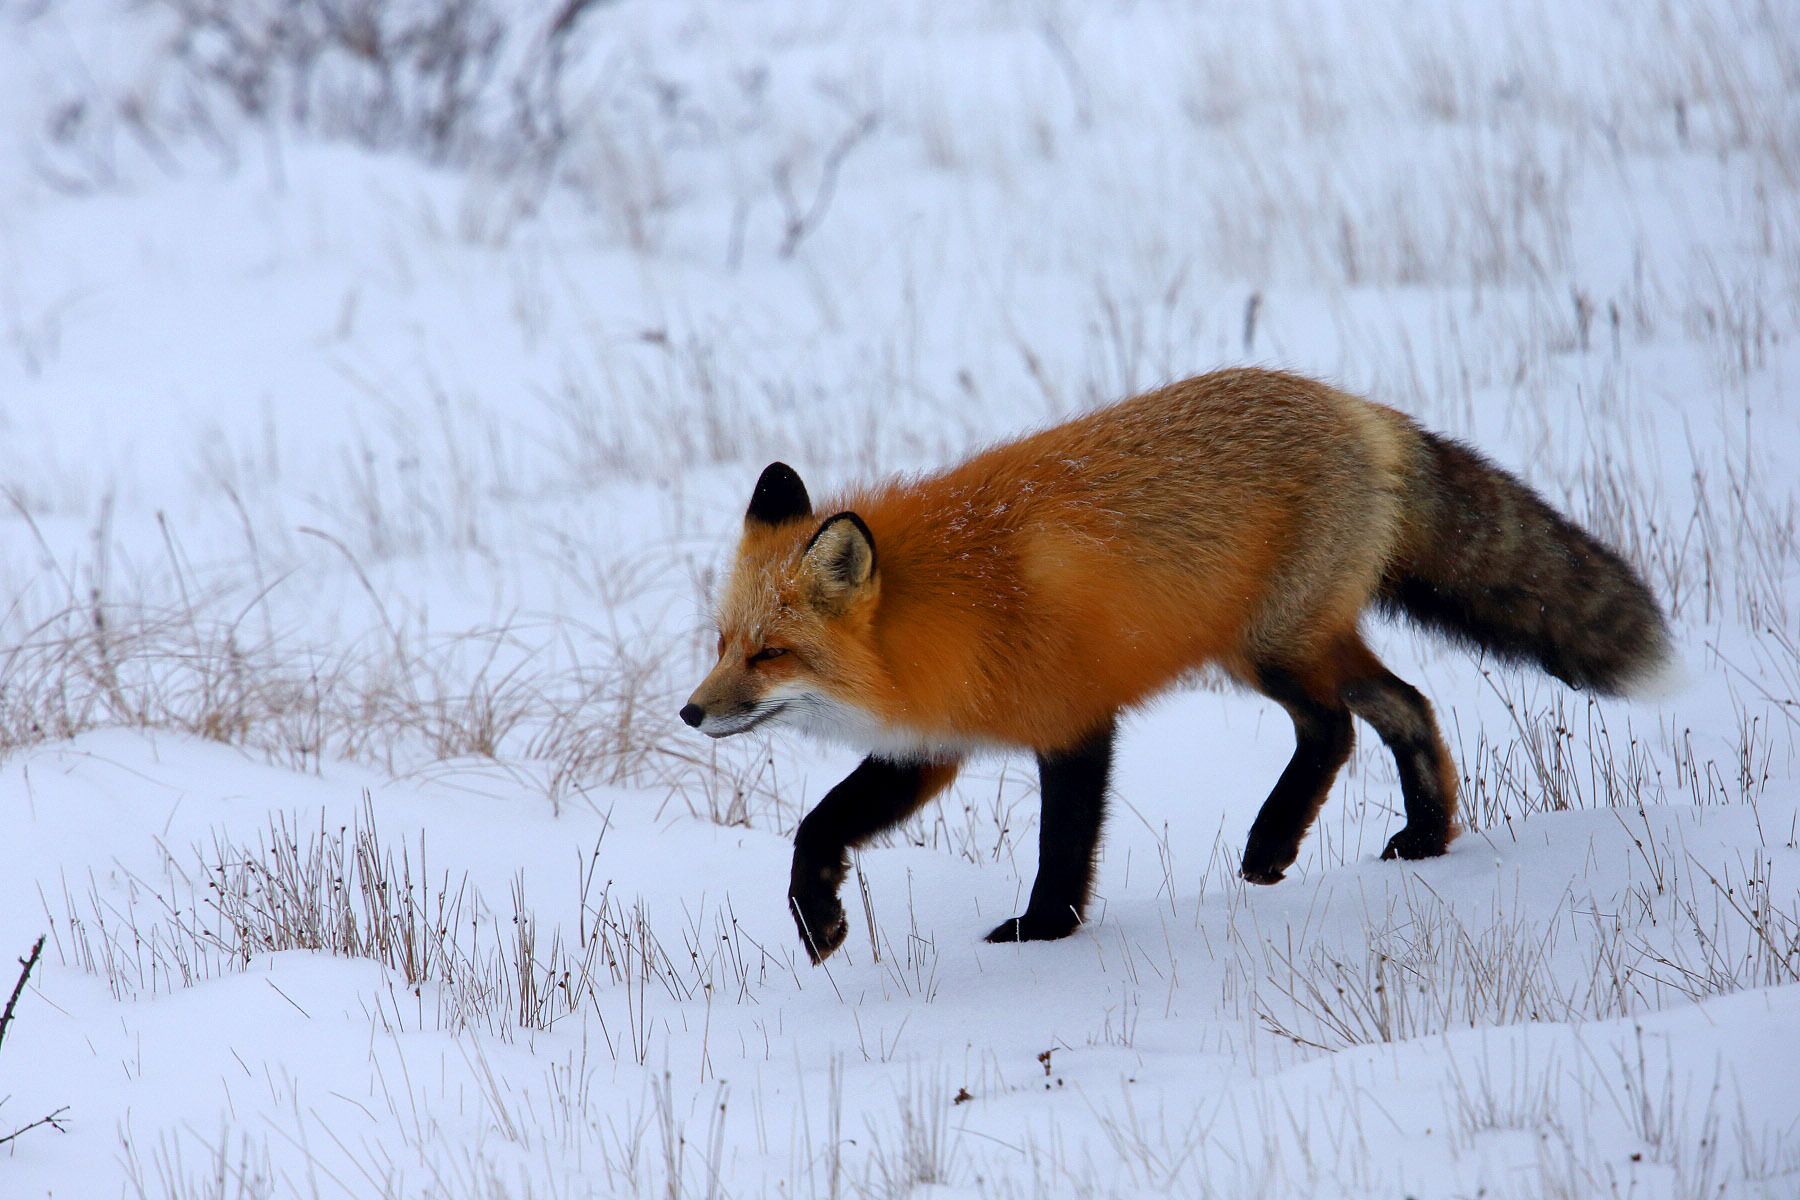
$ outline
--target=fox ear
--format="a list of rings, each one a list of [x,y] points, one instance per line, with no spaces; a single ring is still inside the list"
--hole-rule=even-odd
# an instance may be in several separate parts
[[[746,522],[774,525],[811,514],[811,505],[807,490],[797,473],[785,463],[775,462],[764,469],[756,484],[745,515]]]
[[[811,576],[813,598],[821,607],[831,610],[841,610],[872,584],[876,565],[876,553],[872,535],[864,521],[853,512],[841,512],[827,519],[814,534],[805,551],[803,561]]]

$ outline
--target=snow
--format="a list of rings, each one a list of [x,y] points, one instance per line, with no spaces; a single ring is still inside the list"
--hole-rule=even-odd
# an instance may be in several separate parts
[[[706,1195],[1791,1196],[1800,1188],[1800,707],[1799,101],[1794,28],[1766,6],[1275,4],[614,3],[584,15],[564,96],[573,131],[547,187],[508,152],[507,73],[530,61],[549,6],[519,7],[470,139],[434,156],[402,136],[355,137],[355,106],[255,118],[182,70],[179,7],[51,0],[0,15],[0,845],[0,952],[48,943],[0,1049],[0,1135],[67,1105],[63,1120],[0,1146],[0,1195],[137,1197]],[[1599,702],[1379,622],[1370,642],[1433,701],[1463,771],[1471,828],[1440,861],[1376,862],[1399,814],[1392,764],[1366,734],[1287,881],[1257,889],[1234,877],[1247,826],[1293,747],[1280,710],[1202,679],[1126,720],[1092,920],[1064,943],[986,946],[979,935],[1020,909],[1036,866],[1030,761],[989,755],[899,835],[861,853],[844,893],[851,939],[823,968],[808,965],[784,906],[793,824],[855,758],[783,733],[712,745],[674,719],[713,648],[707,608],[751,483],[770,459],[792,462],[818,495],[875,473],[920,469],[1135,388],[1246,360],[1324,376],[1473,442],[1629,554],[1671,608],[1684,675],[1666,694]],[[341,920],[269,948],[281,852],[327,868],[312,899]],[[335,62],[320,88],[364,78]]]

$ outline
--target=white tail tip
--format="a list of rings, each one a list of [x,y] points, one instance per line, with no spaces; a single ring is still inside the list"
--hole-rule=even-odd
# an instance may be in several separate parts
[[[1628,679],[1620,691],[1621,695],[1629,699],[1650,701],[1666,699],[1685,690],[1693,680],[1686,664],[1672,647],[1665,647],[1663,652]]]

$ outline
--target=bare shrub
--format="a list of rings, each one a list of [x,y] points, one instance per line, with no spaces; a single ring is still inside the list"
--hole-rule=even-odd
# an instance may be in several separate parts
[[[122,1167],[138,1200],[154,1196],[167,1200],[272,1200],[282,1194],[265,1140],[226,1129],[210,1144],[203,1139],[184,1137],[174,1131],[163,1131],[149,1147],[131,1135],[128,1118],[119,1137]]]
[[[46,590],[62,597],[42,620],[29,617],[42,591],[23,594],[0,619],[0,756],[109,727],[169,731],[237,747],[298,770],[315,770],[330,757],[370,762],[396,773],[463,763],[487,763],[532,783],[557,807],[595,786],[630,785],[665,789],[683,798],[691,812],[724,824],[786,827],[798,818],[761,741],[695,750],[676,719],[682,660],[671,660],[654,639],[601,632],[565,618],[509,622],[434,636],[393,618],[355,556],[335,536],[313,531],[340,551],[374,608],[377,629],[327,647],[282,632],[273,610],[260,559],[254,562],[255,591],[191,580],[171,539],[174,601],[157,602],[146,583],[123,593],[104,553],[91,565],[85,585],[60,569]],[[109,540],[104,517],[95,544]]]
[[[163,48],[145,81],[115,95],[79,95],[55,108],[38,151],[42,173],[70,190],[112,186],[124,180],[123,155],[142,154],[167,171],[177,169],[192,146],[232,164],[240,154],[238,128],[242,121],[268,122],[376,149],[405,149],[438,163],[490,163],[550,176],[570,136],[564,79],[573,40],[585,32],[585,17],[601,0],[561,0],[534,22],[485,0],[387,3],[376,0],[269,0],[249,5],[216,0],[157,0],[166,31]]]
[[[1258,1016],[1270,1030],[1295,1042],[1324,1049],[1407,1040],[1459,1028],[1571,1019],[1582,1011],[1579,993],[1552,969],[1555,931],[1532,926],[1523,918],[1507,920],[1496,910],[1493,924],[1481,928],[1464,922],[1443,902],[1409,884],[1387,913],[1368,925],[1365,943],[1345,956],[1319,945],[1304,953],[1271,944],[1265,946],[1267,983],[1292,1006],[1284,1015],[1259,1002]]]
[[[1419,882],[1408,879],[1344,950],[1321,942],[1303,950],[1265,940],[1260,949],[1262,983],[1252,1007],[1265,1028],[1298,1044],[1326,1050],[1406,1040],[1466,1028],[1615,1019],[1735,992],[1800,983],[1800,904],[1775,881],[1773,857],[1757,851],[1738,870],[1710,868],[1679,845],[1679,831],[1663,830],[1640,807],[1634,824],[1620,818],[1632,842],[1634,883],[1612,897],[1566,895],[1561,917],[1542,924],[1514,913],[1523,906],[1498,895],[1488,910],[1469,920]],[[1497,1104],[1491,1081],[1477,1079],[1474,1098],[1490,1110]]]
[[[1627,725],[1623,737],[1615,740],[1604,705],[1590,698],[1573,698],[1562,690],[1533,687],[1515,675],[1483,666],[1481,675],[1504,707],[1511,724],[1512,737],[1491,736],[1486,729],[1477,729],[1475,750],[1462,758],[1468,765],[1460,816],[1471,829],[1513,828],[1513,824],[1538,813],[1598,809],[1641,803],[1661,795],[1662,783],[1646,743]]]
[[[1715,872],[1689,856],[1687,874],[1691,889],[1672,901],[1685,936],[1670,941],[1665,947],[1644,947],[1644,958],[1659,969],[1660,980],[1694,1000],[1755,988],[1776,987],[1800,983],[1800,896],[1774,884],[1772,860],[1759,850],[1737,873],[1728,868]],[[1694,879],[1695,874],[1705,881],[1703,888]]]
[[[542,925],[526,898],[523,879],[513,881],[507,906],[491,906],[465,875],[433,867],[425,839],[396,847],[380,838],[367,795],[361,816],[349,826],[307,825],[278,814],[253,844],[219,838],[186,861],[165,850],[157,877],[126,876],[122,897],[92,880],[84,894],[63,893],[61,917],[52,914],[52,937],[63,961],[103,977],[118,999],[163,993],[244,969],[266,954],[302,950],[372,961],[386,968],[416,1003],[396,1001],[390,1020],[399,1021],[413,1008],[443,1030],[477,1029],[509,1040],[516,1029],[545,1029],[580,1014],[594,1017],[612,1054],[645,1065],[652,1051],[654,1004],[730,998],[754,1003],[755,985],[790,966],[745,937],[729,907],[691,915],[680,954],[666,949],[642,902],[623,903],[598,876],[600,844],[579,864],[573,921]]]
[[[652,716],[673,708],[643,656],[622,642],[589,644],[575,664],[554,661],[539,632],[513,625],[424,639],[395,630],[329,651],[250,632],[239,614],[219,613],[215,603],[169,607],[96,600],[88,606],[66,608],[26,630],[0,660],[0,756],[104,726],[167,730],[249,749],[296,768],[313,770],[326,756],[375,761],[391,769],[469,757],[493,759],[507,753],[548,762],[548,792],[561,798],[588,783],[653,782],[667,778],[667,763],[655,753],[674,723]]]
[[[869,1122],[870,1154],[869,1173],[859,1190],[867,1197],[892,1200],[912,1195],[919,1189],[953,1185],[960,1139],[948,1124],[954,1090],[941,1075],[915,1079],[909,1076],[903,1088],[895,1092],[893,1124]]]

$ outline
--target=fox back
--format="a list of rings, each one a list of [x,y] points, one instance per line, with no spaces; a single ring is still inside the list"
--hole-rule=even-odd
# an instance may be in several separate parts
[[[895,479],[838,496],[814,510],[802,487],[787,506],[748,513],[733,570],[718,607],[721,660],[693,699],[713,715],[701,729],[730,733],[746,723],[777,720],[871,749],[927,751],[987,744],[1039,748],[1064,744],[1111,711],[1140,702],[1197,667],[1214,662],[1241,676],[1258,659],[1353,618],[1368,603],[1403,529],[1399,498],[1408,461],[1410,424],[1400,415],[1312,381],[1262,371],[1234,371],[1176,384],[984,452],[939,475]],[[869,565],[866,573],[843,570],[847,554]]]

